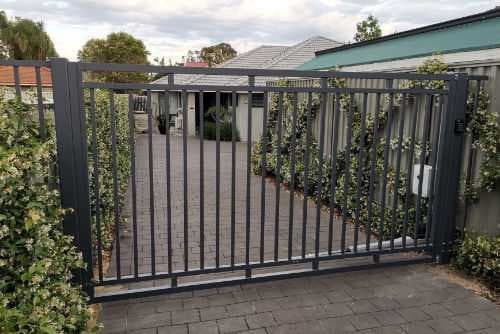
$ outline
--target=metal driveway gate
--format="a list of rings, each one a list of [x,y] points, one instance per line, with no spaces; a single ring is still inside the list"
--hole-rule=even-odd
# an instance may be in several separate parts
[[[345,259],[372,257],[378,263],[380,255],[419,251],[429,255],[427,259],[446,263],[454,236],[456,205],[458,193],[468,87],[472,79],[478,88],[484,78],[458,74],[366,73],[215,68],[194,68],[69,62],[62,58],[47,62],[11,62],[16,80],[16,93],[20,94],[18,66],[37,66],[37,86],[40,90],[39,66],[51,67],[62,206],[75,209],[64,221],[65,232],[73,235],[90,270],[80,273],[90,300],[95,302],[318,273],[365,268],[357,262],[340,268],[336,264]],[[99,189],[100,171],[113,179],[113,197],[105,199],[112,204],[114,222],[108,269],[101,213],[102,206]],[[105,72],[163,74],[165,83],[118,83],[93,81],[94,75]],[[120,197],[117,145],[125,139],[130,149],[129,167],[131,171],[125,198]],[[134,132],[134,94],[146,95],[146,135]],[[154,133],[154,116],[176,114],[183,122],[182,131],[166,128],[166,136]],[[239,85],[185,85],[187,75],[195,77],[233,77]],[[118,94],[128,94],[128,125],[117,122]],[[206,122],[214,122],[205,115],[208,107],[215,107],[215,141],[203,140]],[[109,112],[109,138],[98,138],[96,119],[104,112]],[[112,150],[111,163],[99,167],[99,141],[110,143]],[[220,143],[224,119],[230,119],[230,143]],[[248,134],[246,143],[236,142],[237,125]],[[106,110],[100,109],[97,91],[107,93]],[[44,124],[43,102],[38,99],[42,128]],[[128,138],[120,138],[120,126],[129,129]],[[187,135],[198,124],[198,139]],[[98,181],[89,187],[89,174]],[[355,191],[348,196],[350,187]]]

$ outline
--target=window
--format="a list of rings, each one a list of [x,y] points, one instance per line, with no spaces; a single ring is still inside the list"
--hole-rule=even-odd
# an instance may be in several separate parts
[[[258,108],[262,108],[264,105],[264,94],[262,93],[253,93],[252,96],[252,107]]]

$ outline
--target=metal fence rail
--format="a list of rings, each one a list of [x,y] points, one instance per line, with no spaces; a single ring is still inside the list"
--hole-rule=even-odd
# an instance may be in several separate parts
[[[51,66],[52,73],[63,207],[74,207],[74,213],[65,217],[65,232],[74,235],[89,269],[80,274],[85,289],[94,302],[309,274],[340,270],[327,265],[329,261],[371,256],[378,262],[379,256],[412,251],[424,251],[431,258],[446,262],[453,235],[456,205],[449,194],[457,194],[462,149],[468,81],[486,79],[462,74],[365,73],[213,68],[189,68],[140,65],[72,63],[61,58],[49,62],[11,62],[16,80],[16,93],[20,93],[17,66],[34,66],[37,70],[37,89],[40,97],[39,66]],[[128,94],[128,144],[131,152],[129,192],[132,240],[129,247],[121,243],[124,208],[119,194],[117,145],[119,141],[115,93]],[[104,268],[99,183],[89,190],[87,154],[91,154],[97,179],[102,168],[110,168],[113,180],[114,230],[112,269],[107,274]],[[168,115],[171,107],[169,95],[179,93],[182,99],[183,128],[181,137],[176,139],[167,125],[165,138],[158,141],[151,108],[152,94],[159,94],[163,108]],[[110,166],[100,165],[96,128],[97,110],[95,96],[97,89],[109,92],[109,103],[112,162]],[[328,81],[333,78],[444,81],[444,88],[396,88],[336,87]],[[94,71],[161,73],[167,75],[168,84],[98,82],[84,81],[85,73]],[[200,86],[175,84],[177,74],[190,74],[247,76],[248,85],[230,86]],[[205,114],[205,98],[209,94],[215,94],[215,120],[214,167],[205,160],[213,144],[204,140]],[[246,94],[248,103],[247,119],[248,139],[246,144],[236,143],[237,94]],[[147,132],[143,141],[134,130],[135,92],[144,90],[147,119]],[[255,86],[255,77],[319,79],[319,86]],[[252,94],[263,94],[262,138],[252,138]],[[188,138],[187,125],[191,116],[188,107],[190,93],[198,100],[199,140],[193,142]],[[428,199],[423,199],[423,177],[419,177],[416,195],[412,195],[412,176],[414,165],[422,176],[426,167],[430,165]],[[260,169],[273,168],[274,183],[268,183],[265,172],[255,177],[251,159],[260,154]],[[220,142],[224,116],[231,120],[231,140],[227,147]],[[299,108],[305,108],[305,137],[298,137]],[[400,187],[400,176],[407,174],[403,197],[391,193],[391,189]],[[231,107],[223,116],[221,93],[230,93]],[[190,153],[195,142],[200,169],[192,174],[193,162]],[[160,286],[136,288],[134,283],[164,280]],[[357,184],[354,202],[350,202],[347,195],[351,180]],[[97,290],[107,286],[131,284],[130,288],[117,291]],[[147,146],[144,163],[138,158],[139,142]],[[229,179],[228,202],[221,196],[223,183]],[[398,201],[404,201],[404,218],[397,218]],[[369,176],[367,193],[362,192],[363,173]],[[40,125],[44,128],[43,102],[39,99]],[[382,148],[381,153],[367,146],[366,138]],[[409,146],[403,151],[403,135],[410,132]],[[207,181],[206,168],[215,169],[215,178]],[[301,200],[297,194],[309,194],[313,189],[314,206],[305,195]],[[318,137],[313,136],[313,119],[319,122]],[[385,225],[386,209],[392,212],[392,220]],[[207,182],[215,182],[213,193],[207,193]],[[137,184],[147,184],[147,193],[139,192]],[[382,154],[383,166],[375,165],[376,156]],[[258,154],[254,145],[258,140],[264,149]],[[373,120],[374,132],[369,134],[368,119]],[[290,171],[290,181],[284,179],[284,168]],[[299,140],[304,140],[304,151],[298,151]],[[202,276],[206,281],[181,280]],[[173,165],[177,160],[180,167],[173,176]],[[98,202],[95,208],[90,206],[90,196]],[[162,144],[161,157],[153,147]],[[282,200],[284,191],[288,191],[288,204]],[[379,122],[387,125],[382,132],[378,131]],[[379,119],[379,110],[384,110],[384,120]],[[350,101],[347,110],[342,104],[345,99]],[[326,182],[310,183],[313,177]],[[367,199],[368,207],[362,207],[363,198]],[[402,225],[401,234],[395,230],[398,224]],[[93,275],[92,267],[97,267],[97,278]],[[303,266],[290,272],[290,266]],[[339,162],[339,151],[346,152]],[[182,202],[182,206],[175,206],[174,200]],[[174,158],[174,149],[182,153]],[[367,209],[367,219],[360,212]],[[375,221],[384,221],[375,228]],[[299,94],[306,97],[301,103]],[[290,135],[291,142],[283,142]],[[365,267],[351,265],[351,269]],[[87,130],[91,139],[87,143]]]

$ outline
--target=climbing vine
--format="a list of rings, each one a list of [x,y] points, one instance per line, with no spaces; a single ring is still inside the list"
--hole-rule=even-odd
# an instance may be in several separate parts
[[[282,182],[316,199],[321,188],[320,200],[326,205],[330,204],[333,181],[336,189],[334,205],[338,212],[344,211],[349,219],[355,219],[358,213],[360,221],[370,225],[370,229],[385,239],[406,235],[420,237],[427,236],[426,225],[428,221],[428,198],[419,199],[409,191],[409,169],[395,166],[391,163],[385,164],[386,159],[393,157],[400,148],[407,167],[420,159],[429,160],[433,152],[430,144],[417,138],[403,137],[389,140],[387,156],[385,133],[388,125],[396,129],[400,125],[388,124],[389,110],[396,114],[400,109],[403,102],[409,105],[415,101],[414,96],[398,94],[384,94],[377,115],[369,112],[366,116],[363,134],[361,109],[349,94],[338,94],[341,115],[346,115],[351,112],[352,122],[352,133],[350,149],[345,146],[336,151],[335,177],[332,178],[333,159],[331,154],[319,153],[319,144],[313,135],[308,140],[307,129],[319,111],[319,95],[312,94],[310,110],[306,98],[298,101],[296,121],[294,126],[293,112],[294,98],[293,94],[283,94],[283,135],[278,141],[277,126],[280,94],[272,93],[267,126],[264,134],[255,145],[252,156],[253,171],[257,174],[264,173],[271,177],[279,175]],[[474,147],[483,152],[483,161],[481,167],[481,188],[490,191],[496,188],[499,179],[498,132],[497,114],[487,110],[487,94],[481,90],[476,114],[468,113],[467,131],[472,134]],[[448,67],[438,58],[432,58],[417,69],[417,73],[442,73],[448,71]],[[408,81],[401,84],[403,88],[445,89],[445,82],[437,80],[428,81]],[[345,87],[346,83],[341,79],[333,79],[328,82],[330,87]],[[291,81],[282,80],[276,84],[280,86],[291,86]],[[380,195],[384,179],[386,180],[385,196]],[[278,172],[277,166],[278,156],[282,162]],[[345,188],[346,175],[350,175],[348,184]],[[375,195],[371,202],[369,193],[373,191]],[[472,110],[471,101],[469,97],[468,110]],[[291,164],[293,153],[295,157],[295,165]],[[433,104],[438,106],[438,96]],[[413,145],[413,155],[408,153]],[[358,202],[359,189],[359,212],[357,212]],[[375,133],[379,139],[375,143]],[[265,155],[265,164],[261,158]]]

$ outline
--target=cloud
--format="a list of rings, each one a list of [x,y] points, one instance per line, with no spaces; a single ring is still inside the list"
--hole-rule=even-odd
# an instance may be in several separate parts
[[[391,33],[471,14],[493,8],[496,1],[443,0],[439,1],[424,0],[411,2],[399,0],[242,0],[51,0],[37,2],[30,0],[4,1],[3,7],[9,16],[20,16],[43,21],[61,56],[75,60],[77,52],[89,38],[102,37],[113,31],[126,31],[139,38],[143,39],[153,58],[159,56],[178,60],[190,49],[199,49],[204,46],[223,41],[231,43],[240,53],[262,44],[278,44],[289,45],[315,35],[321,35],[340,41],[349,41],[354,34],[355,24],[369,14],[375,15],[381,23],[384,33]]]

